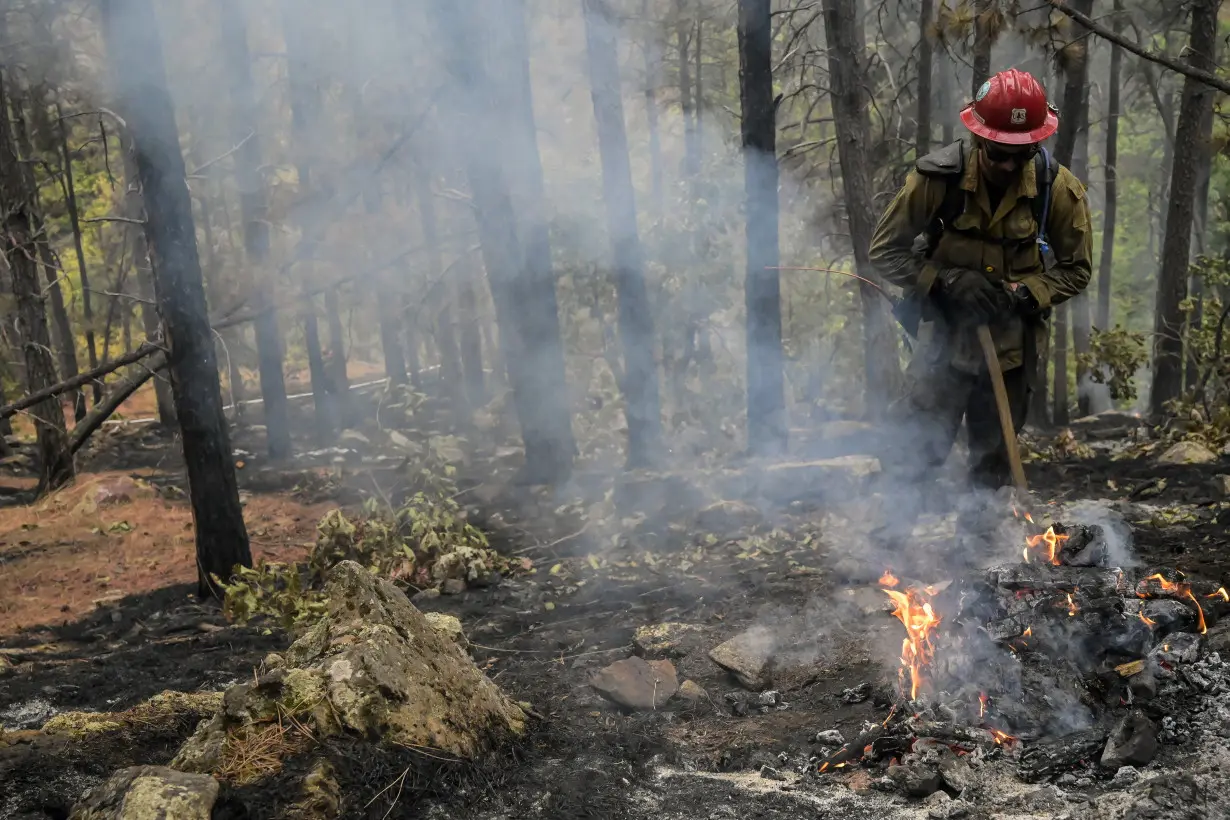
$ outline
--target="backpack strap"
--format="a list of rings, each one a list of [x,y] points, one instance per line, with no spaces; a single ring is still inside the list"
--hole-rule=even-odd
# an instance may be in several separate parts
[[[1049,213],[1053,182],[1058,170],[1058,162],[1046,148],[1042,148],[1034,158],[1037,195],[1033,199],[1031,203],[1034,218],[1038,228],[1037,241],[1044,255],[1049,249],[1048,234]]]

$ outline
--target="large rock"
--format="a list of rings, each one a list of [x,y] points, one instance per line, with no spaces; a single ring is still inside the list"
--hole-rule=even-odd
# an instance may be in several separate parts
[[[1217,460],[1218,456],[1205,446],[1195,442],[1187,441],[1182,441],[1175,444],[1165,451],[1158,459],[1160,464],[1183,465],[1194,465],[1211,463]]]
[[[665,704],[679,689],[675,667],[667,660],[649,661],[639,657],[633,657],[615,662],[596,673],[591,680],[591,686],[606,698],[627,709],[648,711],[656,709]]]
[[[328,612],[286,651],[285,664],[225,691],[222,708],[185,743],[171,765],[184,771],[213,772],[228,769],[227,751],[242,744],[227,739],[250,737],[262,727],[288,722],[287,715],[306,727],[316,741],[341,732],[412,748],[431,748],[457,757],[472,758],[524,730],[526,715],[490,681],[454,641],[441,634],[392,582],[377,577],[353,561],[342,561],[331,570],[324,590]]]
[[[714,648],[709,654],[711,660],[734,675],[745,688],[755,691],[764,690],[770,683],[770,664],[776,644],[773,633],[765,627],[753,627]]]
[[[1133,712],[1120,720],[1108,739],[1100,760],[1101,766],[1115,771],[1124,766],[1144,766],[1152,761],[1158,749],[1155,726],[1142,712]]]
[[[104,783],[86,792],[70,814],[70,820],[210,820],[212,810],[218,796],[219,784],[213,777],[205,774],[186,773],[159,766],[135,766],[118,771]]]

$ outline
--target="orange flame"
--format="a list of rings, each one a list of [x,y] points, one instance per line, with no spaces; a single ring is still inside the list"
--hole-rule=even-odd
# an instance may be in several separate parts
[[[1138,613],[1140,620],[1146,624],[1150,629],[1157,624],[1155,621],[1148,618],[1143,613]]]
[[[1011,743],[1017,740],[1016,737],[996,729],[989,729],[994,741],[998,745],[1007,743]]]
[[[926,600],[918,590],[910,588],[903,592],[887,589],[883,590],[895,603],[894,615],[902,622],[907,631],[902,646],[900,678],[903,692],[907,669],[910,680],[910,701],[916,700],[923,678],[923,670],[930,665],[934,655],[934,649],[931,638],[934,630],[941,620],[934,610],[930,601]]]
[[[1195,604],[1197,612],[1199,630],[1201,634],[1207,634],[1207,626],[1202,608],[1198,600],[1193,593],[1189,584],[1182,582],[1171,582],[1164,578],[1161,574],[1157,573],[1144,579],[1141,583],[1156,580],[1164,592],[1172,593],[1178,597],[1186,598]],[[1140,597],[1145,598],[1150,597],[1147,593],[1137,593]]]
[[[898,586],[899,580],[893,574],[890,569],[886,569],[878,582],[882,586],[892,588]]]
[[[1078,613],[1079,609],[1072,597],[1071,593],[1067,593],[1068,615],[1069,617],[1073,617]]]
[[[984,692],[979,694],[980,718],[985,716],[986,706],[989,699],[987,695]]]
[[[1224,587],[1220,587],[1217,591],[1206,596],[1208,598],[1220,597],[1225,601],[1230,602],[1230,595]]]
[[[1069,536],[1065,534],[1059,534],[1055,532],[1053,526],[1048,528],[1046,532],[1040,535],[1026,537],[1026,546],[1023,552],[1024,563],[1030,563],[1030,550],[1035,549],[1041,551],[1044,546],[1047,560],[1053,565],[1060,565],[1058,555],[1064,542],[1068,540]]]
[[[1028,637],[1032,636],[1032,627],[1027,627],[1023,633],[1023,637]]]

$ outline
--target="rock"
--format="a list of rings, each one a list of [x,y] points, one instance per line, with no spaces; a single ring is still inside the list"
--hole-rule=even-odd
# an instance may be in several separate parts
[[[456,757],[473,758],[525,730],[526,714],[483,674],[457,644],[440,634],[391,581],[378,577],[353,561],[341,561],[330,572],[323,593],[328,611],[285,652],[285,665],[228,688],[214,717],[202,723],[173,759],[172,767],[191,772],[214,772],[227,763],[228,735],[254,733],[285,720],[287,713],[317,738],[345,734],[410,747],[435,749]]]
[[[1126,765],[1143,766],[1152,761],[1158,749],[1155,726],[1143,713],[1136,711],[1121,719],[1115,727],[1107,741],[1100,760],[1100,766],[1116,770]]]
[[[464,633],[460,620],[454,616],[437,612],[428,612],[423,614],[428,623],[441,635],[457,644],[464,649],[468,647],[468,641]]]
[[[1112,788],[1124,789],[1130,786],[1139,780],[1140,775],[1138,770],[1132,766],[1125,765],[1119,768],[1112,779],[1111,784]]]
[[[701,627],[692,624],[669,622],[639,627],[634,634],[633,643],[635,654],[645,658],[655,658],[667,656],[680,657],[687,654],[698,643],[701,636]]]
[[[1169,448],[1157,459],[1160,464],[1183,465],[1194,465],[1212,463],[1218,459],[1218,455],[1199,443],[1188,441],[1180,441]]]
[[[694,525],[702,531],[721,534],[728,534],[755,527],[761,523],[764,517],[760,510],[749,504],[738,501],[719,501],[697,512]]]
[[[844,689],[841,698],[844,703],[851,704],[857,704],[866,701],[870,696],[873,688],[871,682],[864,682],[856,687]]]
[[[1213,478],[1211,483],[1216,494],[1223,499],[1230,499],[1230,475],[1224,474],[1218,474]]]
[[[764,690],[769,684],[768,669],[776,641],[771,631],[764,627],[753,627],[709,651],[709,657],[713,662],[735,675],[742,686],[753,691]]]
[[[767,765],[763,765],[760,770],[760,777],[766,779],[777,781],[785,781],[787,778],[776,769]]]
[[[886,774],[896,789],[909,797],[921,798],[930,796],[940,788],[940,773],[933,767],[912,764],[890,767]]]
[[[681,699],[689,703],[696,704],[708,700],[708,695],[705,689],[695,682],[689,679],[684,681],[680,686],[678,694]]]
[[[159,766],[135,766],[117,771],[104,783],[86,792],[69,815],[70,820],[209,820],[219,792],[219,784],[213,777],[206,774],[186,773]]]
[[[951,789],[959,793],[974,783],[976,774],[967,761],[962,758],[949,757],[942,760],[939,767],[940,774],[945,784]]]
[[[675,667],[667,660],[649,661],[635,656],[611,664],[598,672],[591,678],[590,685],[604,697],[627,709],[650,711],[663,705],[679,690]]]
[[[412,603],[417,604],[439,598],[442,594],[440,589],[430,587],[417,592],[411,599]]]
[[[444,595],[455,595],[463,593],[466,589],[466,582],[458,578],[448,578],[443,581],[439,588],[440,593]]]
[[[767,466],[762,472],[760,478],[760,492],[762,496],[778,504],[786,504],[794,500],[811,499],[838,500],[853,497],[864,491],[870,478],[881,471],[880,461],[872,456],[849,455],[811,461],[778,463]]]
[[[838,747],[842,745],[846,742],[842,733],[836,729],[831,729],[818,732],[815,738],[815,742],[824,746],[831,747]]]

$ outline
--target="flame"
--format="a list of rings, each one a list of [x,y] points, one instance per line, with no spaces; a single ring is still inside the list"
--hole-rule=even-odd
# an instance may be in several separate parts
[[[878,582],[882,586],[892,588],[898,586],[899,580],[892,573],[890,569],[886,569]]]
[[[1206,596],[1208,598],[1220,597],[1225,601],[1230,602],[1230,595],[1224,587],[1220,587],[1217,591]]]
[[[1016,741],[1016,737],[996,729],[989,729],[989,730],[996,744],[999,745]]]
[[[1170,582],[1158,573],[1143,579],[1142,584],[1156,579],[1163,592],[1173,593],[1177,597],[1186,598],[1196,605],[1198,624],[1200,634],[1207,634],[1207,626],[1202,607],[1192,591],[1190,585],[1184,582]],[[1151,597],[1146,593],[1138,593],[1139,597],[1146,598]],[[1213,595],[1224,592],[1224,588],[1217,593]]]
[[[925,599],[924,594],[913,588],[909,588],[904,592],[888,589],[883,590],[895,604],[894,616],[902,622],[908,632],[902,643],[900,679],[903,693],[905,688],[905,677],[908,669],[910,684],[910,701],[916,700],[923,678],[923,670],[931,664],[934,654],[931,636],[941,619],[935,612],[930,601]]]
[[[1142,613],[1138,613],[1140,620],[1146,624],[1151,629],[1156,625],[1155,621],[1148,618]]]
[[[1032,635],[1032,627],[1027,627],[1023,633],[1023,637],[1031,637]]]
[[[985,716],[986,706],[989,699],[985,692],[979,693],[979,703],[980,713],[979,718]]]
[[[1061,563],[1058,556],[1064,542],[1068,540],[1069,536],[1065,534],[1057,534],[1052,525],[1044,534],[1026,537],[1026,546],[1023,551],[1024,563],[1030,563],[1030,550],[1045,547],[1045,554],[1050,564],[1057,565]]]
[[[1072,597],[1071,593],[1066,593],[1069,617],[1073,617],[1078,613],[1079,609]]]

